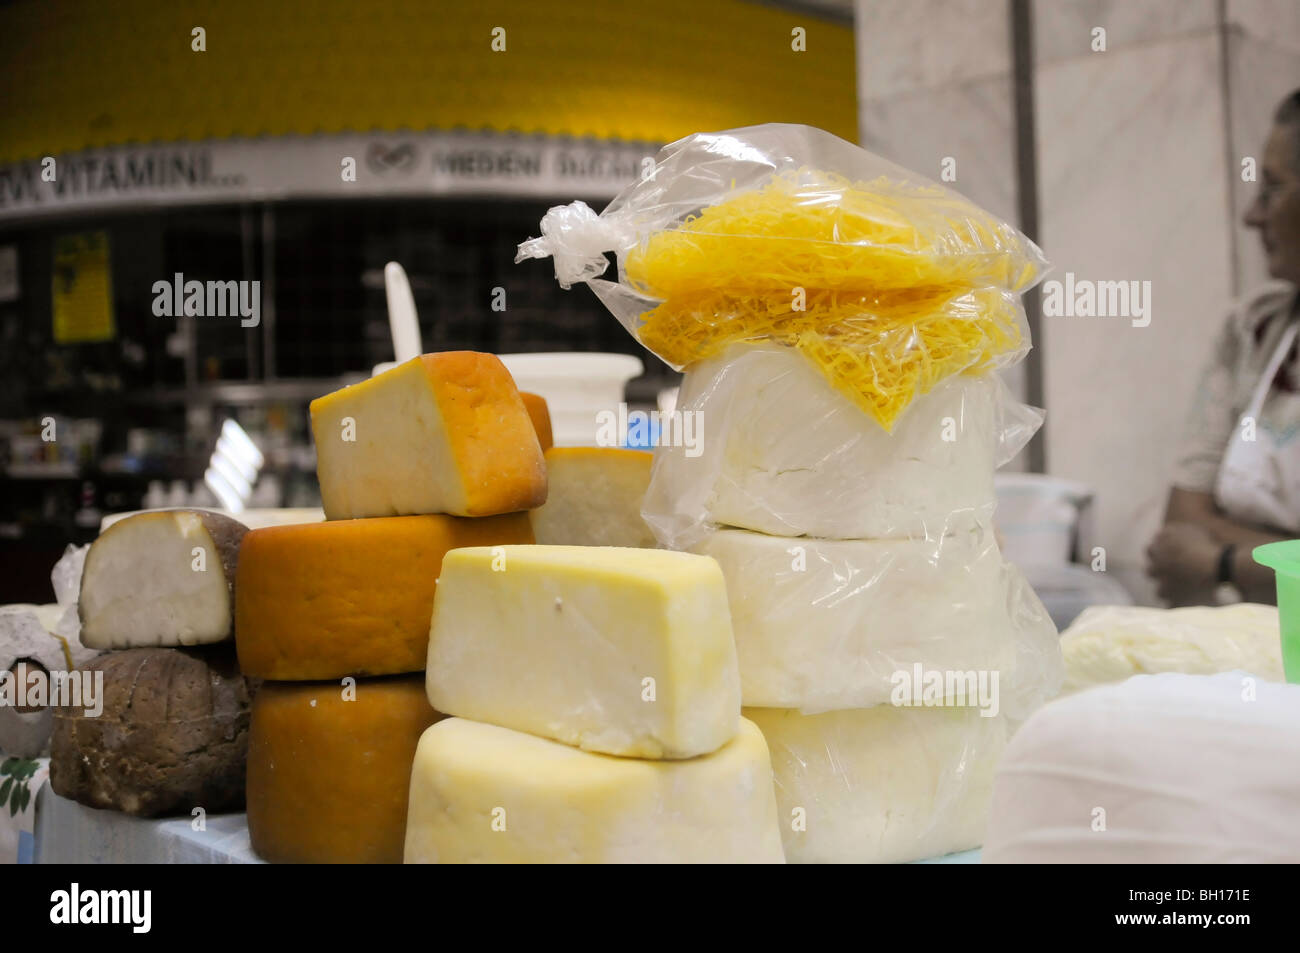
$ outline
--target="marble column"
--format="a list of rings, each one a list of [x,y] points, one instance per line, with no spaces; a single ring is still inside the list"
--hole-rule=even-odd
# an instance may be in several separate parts
[[[955,160],[956,180],[943,182],[990,211],[1018,225],[1009,0],[858,0],[855,11],[860,145],[933,180],[940,181],[944,160]],[[1026,389],[1023,363],[1003,373],[1013,392],[1023,399]],[[1022,469],[1021,460],[1006,469]]]
[[[1043,367],[1048,473],[1087,483],[1097,493],[1092,523],[1111,573],[1143,602],[1154,602],[1154,590],[1143,575],[1143,551],[1160,523],[1189,402],[1214,336],[1235,299],[1264,278],[1259,242],[1239,224],[1257,184],[1241,181],[1241,158],[1258,155],[1277,101],[1300,82],[1300,5],[1293,0],[1033,0],[1034,86],[1040,242],[1055,267],[1050,279],[1151,282],[1150,323],[1139,328],[1131,317],[1044,317],[1039,346]],[[957,189],[998,214],[1017,220],[1013,86],[1007,0],[857,0],[856,19],[861,143],[868,148],[935,179],[945,156],[958,159]]]

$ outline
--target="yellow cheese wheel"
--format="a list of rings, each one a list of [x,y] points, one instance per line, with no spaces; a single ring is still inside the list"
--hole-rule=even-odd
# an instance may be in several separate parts
[[[241,670],[248,676],[276,680],[332,679],[348,675],[382,675],[422,671],[425,667],[434,594],[444,555],[453,548],[534,542],[526,512],[478,519],[433,515],[337,521],[263,528],[245,534],[236,581],[236,641]]]
[[[520,392],[520,396],[536,431],[541,449],[545,452],[553,447],[553,433],[548,404],[542,396],[532,393]]]
[[[430,707],[419,675],[357,680],[353,686],[336,682],[265,683],[254,699],[249,732],[247,783],[247,816],[252,847],[264,860],[286,863],[401,863],[403,856],[410,776],[417,743],[423,731],[442,717]]]
[[[312,401],[310,408],[323,508],[328,520],[433,513],[479,517],[525,510],[542,504],[547,496],[545,466],[536,430],[509,372],[495,355],[461,351],[422,355],[374,377]]]

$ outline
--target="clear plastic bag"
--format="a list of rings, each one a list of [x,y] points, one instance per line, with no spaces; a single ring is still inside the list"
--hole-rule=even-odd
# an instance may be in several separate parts
[[[861,710],[832,711],[811,716],[788,710],[746,708],[744,714],[762,729],[770,751],[785,855],[788,863],[884,863],[923,860],[981,845],[997,760],[1005,745],[1009,725],[1003,717],[985,718],[973,709],[938,708],[913,710],[884,706]]]
[[[952,374],[986,371],[1016,362],[1027,352],[1029,341],[1016,295],[1040,279],[1047,264],[1038,248],[1018,231],[956,194],[821,130],[799,125],[772,124],[691,136],[663,148],[651,173],[621,192],[599,216],[582,202],[550,209],[541,225],[542,236],[520,244],[517,259],[552,257],[562,286],[586,281],[616,317],[646,346],[678,370],[715,355],[737,341],[767,341],[798,349],[839,390],[888,430],[912,400]],[[601,280],[610,250],[618,256],[618,281]]]
[[[85,560],[91,545],[76,546],[69,544],[51,571],[51,581],[56,597],[56,602],[61,606],[75,605],[79,599],[81,580],[84,570]]]
[[[0,672],[8,674],[21,659],[36,663],[48,673],[67,671],[69,665],[63,647],[50,631],[59,614],[58,606],[19,605],[0,606]],[[4,691],[12,696],[0,700],[0,752],[14,757],[35,758],[46,752],[52,728],[52,718],[49,704],[43,705],[32,711],[23,711],[17,706],[18,678],[11,678]],[[21,689],[24,694],[34,683],[28,673],[28,686]],[[48,698],[48,683],[42,683]]]
[[[990,531],[975,529],[933,540],[828,540],[775,537],[743,530],[721,529],[693,549],[718,561],[726,580],[741,678],[741,693],[746,706],[797,709],[807,713],[898,704],[900,683],[915,685],[914,697],[920,698],[919,674],[969,673],[976,683],[963,680],[958,699],[944,695],[940,703],[985,709],[1020,721],[1059,690],[1063,671],[1055,626],[1017,569],[1003,560]]]
[[[658,447],[642,514],[662,544],[671,549],[689,549],[718,524],[778,535],[846,539],[939,538],[977,525],[990,526],[995,506],[994,469],[1016,455],[1042,423],[1042,412],[1015,402],[998,375],[954,376],[917,401],[899,420],[892,434],[886,433],[842,394],[831,388],[797,352],[776,346],[735,345],[722,354],[687,370],[675,410],[695,415],[696,440],[692,446],[666,444]]]
[[[767,636],[778,636],[780,657],[796,671],[817,675],[813,685],[844,689],[857,698],[859,685],[882,687],[887,668],[914,663],[936,673],[929,663],[985,665],[993,658],[1013,659],[998,682],[998,712],[972,704],[899,707],[889,703],[811,713],[787,708],[746,707],[743,713],[763,730],[770,750],[785,852],[789,863],[857,863],[921,861],[981,845],[997,764],[1006,743],[1024,719],[1059,687],[1062,667],[1054,626],[1021,575],[992,549],[984,557],[1000,579],[973,578],[957,584],[964,596],[932,577],[966,573],[954,560],[971,555],[960,547],[935,557],[955,564],[927,569],[923,558],[886,560],[886,565],[851,565],[847,559],[822,571],[823,590],[813,612],[799,619],[795,603],[812,593],[805,590],[788,606],[797,616],[781,616],[783,599],[816,582],[793,579],[789,573],[761,577],[778,592],[737,619],[737,641],[746,698],[756,681],[775,675],[787,689],[793,685],[770,664],[755,670],[752,621],[771,607],[778,617],[761,621]],[[886,606],[888,592],[902,593],[895,575],[931,576],[930,585],[911,594],[920,601]],[[858,601],[859,628],[825,626],[837,599]],[[977,584],[988,585],[994,600],[1005,599],[1002,613],[973,591]],[[864,678],[857,652],[878,668]],[[949,616],[935,630],[925,626],[947,610]],[[852,671],[843,675],[831,674],[836,661]],[[977,557],[970,572],[975,578],[984,576]],[[1006,644],[995,648],[986,643],[998,640],[997,623]],[[793,623],[781,638],[776,626]],[[942,603],[926,610],[927,597]]]
[[[99,650],[86,648],[82,643],[80,637],[81,626],[78,601],[80,596],[81,579],[90,545],[75,546],[70,544],[52,569],[51,580],[58,605],[61,611],[51,631],[64,641],[74,667],[80,667],[99,655]]]

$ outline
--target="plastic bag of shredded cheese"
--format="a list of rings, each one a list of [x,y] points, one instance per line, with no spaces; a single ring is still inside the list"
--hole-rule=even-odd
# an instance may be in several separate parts
[[[638,340],[677,370],[714,356],[736,342],[770,343],[798,350],[838,390],[889,431],[912,400],[955,374],[977,374],[1021,360],[1030,344],[1018,295],[1041,279],[1047,264],[1039,249],[1017,230],[950,191],[817,128],[772,124],[724,132],[693,135],[663,148],[650,173],[620,193],[599,216],[581,201],[550,209],[541,224],[542,236],[520,244],[517,259],[551,257],[562,286],[585,281]],[[617,281],[603,280],[611,250],[618,257]]]

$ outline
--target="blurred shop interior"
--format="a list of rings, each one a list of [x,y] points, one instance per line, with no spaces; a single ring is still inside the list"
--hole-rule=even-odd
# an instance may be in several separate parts
[[[856,123],[851,5],[666,4],[651,22],[624,5],[354,3],[202,4],[19,2],[0,6],[0,85],[24,94],[7,98],[0,121],[0,601],[48,601],[49,569],[68,543],[93,540],[105,514],[155,506],[222,506],[205,477],[228,420],[250,436],[263,457],[246,506],[319,507],[307,404],[393,359],[383,267],[391,260],[404,266],[416,308],[423,350],[470,349],[497,353],[588,352],[636,354],[644,367],[625,392],[631,404],[649,406],[678,376],[637,344],[583,286],[563,292],[545,262],[513,263],[516,245],[532,233],[548,207],[580,197],[601,208],[661,145],[701,128],[726,128],[777,118],[815,122],[853,139]],[[253,319],[179,314],[156,304],[155,282],[226,282],[259,281],[260,313]],[[798,23],[813,31],[813,55],[774,69],[752,56],[762,43],[784,45]],[[713,65],[708,100],[701,102],[695,58],[705,54]],[[46,156],[53,160],[53,182],[43,180]]]
[[[958,191],[1027,231],[1063,272],[1152,279],[1159,314],[1147,334],[1117,323],[1100,331],[1033,318],[1036,349],[1009,381],[1020,398],[1049,410],[1045,430],[1010,468],[1058,480],[1021,539],[1027,558],[1085,563],[1095,544],[1108,549],[1113,590],[1095,601],[1151,601],[1140,553],[1159,520],[1182,415],[1208,341],[1232,297],[1263,277],[1260,256],[1238,223],[1249,192],[1235,177],[1235,157],[1260,148],[1272,106],[1300,77],[1300,17],[1293,2],[1031,0],[664,0],[648,11],[635,4],[348,2],[112,3],[14,0],[0,10],[0,289],[0,601],[50,601],[49,569],[68,543],[91,541],[106,514],[152,506],[221,504],[205,478],[228,420],[253,439],[263,459],[245,504],[254,507],[319,506],[306,404],[393,359],[383,268],[398,261],[409,278],[424,350],[624,353],[643,362],[625,393],[630,406],[653,407],[680,376],[636,343],[584,285],[562,291],[547,261],[513,261],[549,206],[582,198],[599,211],[662,145],[694,132],[778,121],[817,125],[932,178],[955,156]],[[260,282],[258,319],[160,313],[159,281]],[[1094,49],[1097,26],[1107,29],[1105,51]]]

